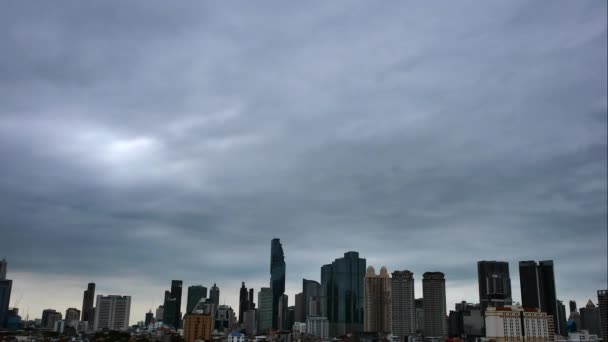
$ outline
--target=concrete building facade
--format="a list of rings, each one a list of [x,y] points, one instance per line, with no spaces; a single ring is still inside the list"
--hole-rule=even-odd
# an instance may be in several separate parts
[[[94,330],[97,331],[105,329],[114,330],[127,330],[129,327],[131,296],[109,295],[110,296],[97,295],[96,304],[96,309],[94,325]]]

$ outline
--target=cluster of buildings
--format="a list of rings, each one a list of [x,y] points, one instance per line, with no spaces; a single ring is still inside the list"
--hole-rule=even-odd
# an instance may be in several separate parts
[[[186,342],[205,341],[243,342],[247,340],[306,341],[328,341],[332,339],[376,341],[481,341],[512,342],[580,341],[608,341],[608,290],[598,290],[598,305],[589,300],[585,307],[578,309],[575,301],[570,301],[568,313],[564,304],[557,298],[553,261],[519,261],[521,303],[514,303],[511,293],[511,280],[508,261],[481,261],[477,262],[479,293],[479,303],[458,302],[453,310],[448,311],[446,303],[446,279],[442,272],[426,272],[422,274],[422,296],[415,294],[415,274],[407,269],[390,272],[383,266],[378,272],[353,250],[320,268],[320,281],[302,279],[302,291],[296,294],[291,307],[285,289],[286,264],[283,248],[279,239],[273,239],[271,243],[270,276],[269,286],[260,288],[257,294],[257,306],[254,300],[255,290],[241,283],[238,313],[226,305],[220,305],[220,290],[215,283],[209,290],[201,284],[187,287],[186,309],[182,310],[182,280],[174,280],[164,294],[164,300],[154,313],[150,310],[136,327],[129,326],[131,296],[95,295],[95,283],[90,283],[84,292],[82,310],[70,308],[63,314],[51,309],[44,310],[38,327],[62,333],[84,333],[93,331],[128,330],[140,334],[180,334]],[[12,281],[6,279],[6,262],[0,263],[0,324],[11,329],[15,322],[10,319],[19,313],[7,310]]]

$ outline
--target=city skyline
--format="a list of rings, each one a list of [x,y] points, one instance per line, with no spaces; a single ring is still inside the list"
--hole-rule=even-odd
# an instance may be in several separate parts
[[[241,282],[257,291],[269,285],[269,241],[280,237],[286,261],[285,293],[291,306],[305,279],[321,282],[320,268],[354,250],[370,265],[414,272],[416,298],[422,297],[422,274],[435,271],[445,273],[447,309],[462,300],[479,303],[478,260],[509,261],[512,300],[521,303],[518,262],[553,260],[557,299],[585,304],[607,285],[608,110],[606,1],[562,1],[559,6],[517,0],[501,2],[445,1],[440,5],[400,2],[380,6],[366,2],[255,3],[155,2],[60,2],[16,2],[5,5],[0,13],[0,41],[4,42],[0,69],[0,257],[8,261],[7,278],[12,280],[10,306],[18,305],[22,316],[39,317],[43,309],[81,309],[87,283],[96,283],[95,295],[131,295],[131,320],[138,321],[161,304],[172,280],[183,280],[181,311],[185,312],[188,286],[219,286],[221,301],[237,311]]]

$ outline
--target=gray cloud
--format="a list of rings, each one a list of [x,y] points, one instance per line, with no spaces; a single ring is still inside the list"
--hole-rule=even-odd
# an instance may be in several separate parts
[[[8,257],[16,293],[23,293],[22,305],[36,316],[45,307],[79,306],[82,289],[88,281],[97,281],[101,290],[134,295],[133,319],[162,300],[162,290],[173,279],[220,286],[227,303],[234,305],[240,280],[258,288],[268,283],[269,239],[280,236],[286,251],[289,295],[299,291],[300,278],[319,279],[319,267],[350,250],[358,250],[371,264],[415,271],[440,270],[447,274],[449,304],[460,299],[477,300],[475,262],[482,259],[511,260],[514,292],[518,298],[517,260],[555,259],[558,297],[583,301],[606,285],[607,158],[606,3],[590,1],[562,2],[557,6],[515,1],[500,3],[459,2],[430,7],[394,1],[381,8],[368,3],[264,4],[222,4],[143,2],[102,2],[94,4],[68,1],[55,4],[14,2],[0,12],[0,152],[0,230],[0,250]],[[44,291],[35,290],[41,281],[48,284]]]

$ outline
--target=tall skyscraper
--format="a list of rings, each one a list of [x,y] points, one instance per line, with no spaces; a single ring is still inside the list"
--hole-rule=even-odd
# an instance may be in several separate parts
[[[165,291],[165,295],[163,307],[163,323],[168,326],[177,329],[179,328],[179,319],[177,318],[179,314],[177,307],[177,298],[173,297],[170,291]]]
[[[304,296],[302,292],[295,294],[295,316],[294,318],[296,322],[304,322],[305,320],[306,313],[305,312],[306,310],[304,306]]]
[[[263,334],[267,333],[272,327],[272,309],[273,307],[272,302],[273,294],[271,289],[262,287],[258,294],[258,319],[259,331]]]
[[[2,259],[1,261],[0,259],[0,280],[5,280],[7,275],[7,267],[8,267],[6,259]]]
[[[179,324],[182,316],[181,308],[182,298],[182,289],[183,281],[181,280],[172,280],[171,289],[171,297],[176,299],[176,316],[175,321],[177,324],[176,328],[179,328]]]
[[[478,280],[480,304],[483,311],[489,306],[501,306],[512,305],[511,287],[511,283],[509,271],[509,266],[508,262],[492,261],[480,261],[477,263],[478,269]]]
[[[6,326],[8,318],[8,312],[12,286],[12,280],[2,279],[0,281],[0,327],[4,328]]]
[[[391,284],[392,320],[392,334],[398,337],[404,337],[412,335],[416,332],[416,318],[415,303],[414,282],[413,273],[407,270],[402,271],[394,271],[392,274]]]
[[[189,286],[188,288],[186,313],[191,313],[194,308],[201,298],[206,298],[207,296],[207,288],[201,285],[195,285],[193,286]]]
[[[539,261],[538,265],[533,261],[519,261],[519,268],[522,303],[523,307],[537,308],[551,316],[554,321],[553,325],[556,333],[560,333],[561,328],[557,304],[555,285],[553,260],[548,260],[544,261]]]
[[[129,322],[131,298],[130,296],[110,295],[109,296],[97,295],[96,304],[96,308],[94,328],[97,331],[104,329],[117,330],[127,330],[129,326]]]
[[[250,310],[255,308],[256,307],[254,299],[254,290],[255,289],[251,288],[249,290],[249,306]]]
[[[424,322],[424,333],[425,337],[437,337],[442,338],[447,335],[446,308],[446,295],[444,274],[440,272],[427,272],[423,274],[423,290]]]
[[[301,322],[306,322],[306,320],[311,314],[310,310],[311,302],[315,300],[319,300],[321,295],[321,285],[318,281],[303,279],[303,284],[302,288],[304,313],[303,314],[303,321]],[[318,311],[315,315],[319,315]]]
[[[585,306],[579,309],[580,313],[580,317],[581,325],[579,328],[582,330],[588,330],[590,334],[601,335],[601,331],[600,314],[599,309],[590,299]]]
[[[217,306],[219,306],[220,296],[220,290],[215,283],[214,283],[213,287],[210,290],[210,296],[211,302]]]
[[[578,312],[577,307],[576,301],[572,300],[571,301],[570,299],[569,304],[570,313],[577,312]]]
[[[284,259],[284,253],[279,239],[276,238],[271,240],[271,262],[270,266],[271,280],[271,287],[273,295],[272,329],[279,329],[278,318],[279,308],[278,304],[281,297],[285,291],[285,281],[286,267]]]
[[[388,274],[386,267],[382,267],[379,275],[376,275],[375,270],[373,266],[368,266],[364,279],[365,292],[364,321],[364,331],[369,332],[381,332],[386,333],[391,332],[391,280]]]
[[[92,326],[94,322],[94,313],[93,308],[95,297],[95,283],[89,283],[87,286],[87,290],[84,291],[83,296],[83,301],[81,313],[82,315],[82,321],[86,321],[89,322],[89,326]]]
[[[238,320],[239,324],[242,324],[244,320],[244,313],[249,310],[249,296],[247,287],[245,286],[245,282],[242,282],[242,286],[240,290],[239,299],[239,315]]]
[[[562,301],[558,300],[557,301],[557,309],[559,326],[559,330],[557,331],[556,332],[563,336],[567,337],[568,335],[567,328],[567,324],[568,316],[566,316],[566,310],[565,306]]]
[[[608,341],[608,289],[604,290],[598,290],[597,293],[598,297],[598,301],[600,320],[600,328],[601,336],[604,341]]]
[[[358,252],[351,251],[344,254],[343,258],[336,259],[332,264],[325,265],[321,268],[322,316],[327,317],[330,324],[330,336],[336,336],[344,335],[347,333],[355,333],[363,330],[364,310],[364,278],[366,271],[366,260],[359,257]]]

